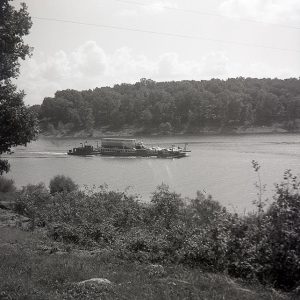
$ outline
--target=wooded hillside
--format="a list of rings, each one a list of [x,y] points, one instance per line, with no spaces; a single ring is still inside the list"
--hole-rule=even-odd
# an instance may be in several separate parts
[[[300,116],[300,79],[293,78],[284,80],[276,79],[264,79],[244,78],[243,77],[224,80],[216,79],[197,81],[157,82],[144,78],[134,84],[118,84],[113,87],[105,87],[82,91],[70,90],[56,91],[54,98],[45,98],[41,106],[33,106],[32,109],[36,110],[39,116],[42,131],[62,130],[69,132],[81,130],[91,131],[95,128],[121,129],[130,126],[149,132],[169,133],[176,132],[196,132],[200,129],[206,128],[223,129],[227,128],[259,126],[269,126],[279,123],[288,130],[293,130],[298,126],[296,121]]]

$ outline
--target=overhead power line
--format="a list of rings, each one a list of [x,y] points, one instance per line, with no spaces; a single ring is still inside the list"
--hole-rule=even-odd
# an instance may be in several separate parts
[[[74,24],[81,25],[97,27],[116,30],[128,31],[141,33],[145,33],[155,35],[166,36],[180,38],[199,40],[202,40],[212,42],[220,43],[237,45],[241,46],[259,48],[281,51],[296,52],[300,52],[300,50],[296,49],[292,49],[276,47],[260,45],[242,42],[233,41],[217,39],[209,38],[193,35],[178,34],[176,33],[162,32],[129,27],[118,26],[102,24],[89,23],[77,21],[53,18],[32,16],[33,19],[55,22]]]
[[[300,26],[298,26],[287,24],[282,24],[263,21],[252,19],[238,17],[215,13],[211,12],[207,12],[196,10],[186,9],[163,5],[162,8],[168,10],[179,11],[187,13],[197,14],[207,16],[211,16],[229,19],[246,22],[258,23],[268,25],[275,26],[292,29],[299,30],[300,30]],[[127,0],[113,0],[121,3],[125,3],[129,4],[142,6],[146,7],[150,4],[142,3],[137,1]]]

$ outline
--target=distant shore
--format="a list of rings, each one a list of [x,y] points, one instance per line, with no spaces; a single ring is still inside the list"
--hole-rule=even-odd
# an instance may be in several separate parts
[[[183,131],[174,132],[160,132],[148,131],[130,127],[117,130],[109,129],[105,128],[99,129],[94,129],[89,132],[83,130],[72,132],[65,132],[61,131],[51,132],[42,132],[39,136],[43,138],[99,138],[107,136],[120,136],[124,137],[141,136],[174,136],[197,135],[221,135],[258,134],[298,133],[300,133],[300,129],[292,130],[288,130],[283,128],[279,126],[274,125],[272,126],[263,126],[247,127],[225,128],[207,128]]]

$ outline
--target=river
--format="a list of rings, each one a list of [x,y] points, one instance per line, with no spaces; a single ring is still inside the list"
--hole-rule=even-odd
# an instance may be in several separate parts
[[[124,158],[96,156],[92,157],[76,157],[66,155],[67,150],[80,144],[84,140],[74,139],[40,139],[31,143],[26,147],[17,147],[12,155],[4,155],[9,161],[11,165],[11,171],[5,176],[13,179],[18,187],[31,183],[44,182],[47,186],[51,178],[57,174],[61,174],[69,176],[82,187],[86,185],[91,186],[98,186],[106,183],[111,189],[123,191],[127,188],[130,193],[139,194],[144,201],[149,201],[151,194],[159,184],[164,183],[169,185],[171,190],[174,190],[185,197],[195,197],[197,191],[212,195],[214,199],[218,201],[232,211],[242,213],[253,209],[252,203],[256,196],[256,189],[254,185],[257,180],[257,176],[251,166],[251,160],[257,160],[261,166],[260,174],[263,182],[266,186],[265,196],[271,199],[274,192],[274,182],[280,182],[286,169],[291,169],[295,175],[300,175],[300,134],[262,134],[258,135],[206,136],[162,137],[141,138],[145,144],[157,145],[161,146],[187,142],[191,153],[189,157],[178,159],[139,158]],[[91,145],[96,145],[96,140],[87,140]]]

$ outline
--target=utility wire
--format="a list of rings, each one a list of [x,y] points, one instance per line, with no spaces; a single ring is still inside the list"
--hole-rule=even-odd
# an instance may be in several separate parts
[[[242,46],[267,49],[282,51],[295,52],[300,52],[300,50],[294,49],[282,48],[269,46],[259,45],[248,43],[232,41],[224,40],[209,38],[193,35],[188,35],[173,33],[165,32],[161,32],[149,30],[145,30],[137,28],[110,25],[90,23],[76,21],[61,19],[52,18],[44,17],[40,17],[32,16],[31,18],[39,20],[55,22],[75,24],[82,25],[97,27],[106,28],[116,30],[128,31],[135,32],[157,35],[175,37],[183,38],[188,39],[201,40],[220,43],[237,45]]]
[[[293,29],[298,30],[300,29],[300,27],[294,26],[295,25],[284,24],[274,23],[245,18],[231,16],[220,14],[209,12],[204,12],[197,10],[186,9],[168,6],[162,6],[163,10],[164,9],[176,11],[183,11],[181,12],[196,14],[208,16],[212,16],[235,20],[240,21],[248,22],[257,23],[274,26]],[[127,0],[113,0],[121,3],[125,3],[129,4],[143,6],[147,8],[148,4],[135,1]]]

